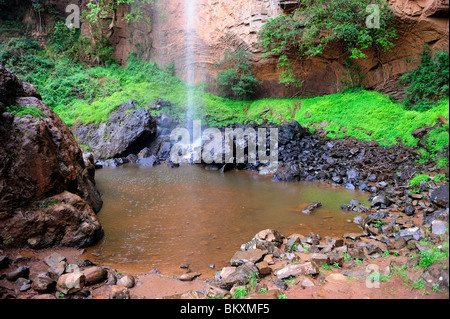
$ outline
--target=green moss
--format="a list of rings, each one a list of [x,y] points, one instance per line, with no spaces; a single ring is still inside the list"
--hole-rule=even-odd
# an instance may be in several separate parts
[[[11,106],[7,108],[7,111],[13,114],[14,116],[21,117],[28,115],[30,115],[36,118],[43,118],[48,116],[40,109],[36,107],[15,106]]]

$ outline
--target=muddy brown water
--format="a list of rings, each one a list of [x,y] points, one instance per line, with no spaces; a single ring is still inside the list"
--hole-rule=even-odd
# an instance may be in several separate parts
[[[230,259],[242,244],[251,240],[256,233],[267,228],[277,229],[285,237],[297,232],[306,236],[312,231],[323,236],[340,236],[344,233],[361,231],[352,220],[358,214],[343,212],[338,208],[352,199],[367,203],[368,193],[312,182],[289,183],[272,181],[270,177],[247,171],[232,171],[224,174],[219,171],[209,171],[197,166],[184,166],[177,169],[171,169],[164,165],[146,169],[133,164],[117,168],[106,168],[96,172],[97,187],[103,195],[104,205],[98,216],[105,231],[105,237],[95,246],[87,249],[84,257],[104,266],[134,275],[144,274],[156,268],[164,274],[175,275],[185,272],[179,265],[188,264],[191,270],[201,272],[203,276],[211,278],[216,271],[229,264]],[[308,202],[321,201],[323,206],[309,216],[300,212]],[[211,263],[215,265],[214,269],[210,268]]]

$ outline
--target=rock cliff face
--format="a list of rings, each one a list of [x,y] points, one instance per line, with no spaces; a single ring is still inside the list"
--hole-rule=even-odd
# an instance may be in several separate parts
[[[347,54],[339,44],[328,48],[323,55],[309,59],[304,59],[297,62],[296,69],[301,71],[306,84],[300,89],[288,89],[278,83],[278,73],[275,59],[260,60],[261,52],[257,45],[257,34],[264,22],[268,19],[278,16],[284,9],[279,0],[238,0],[228,1],[206,0],[196,0],[195,31],[193,35],[196,76],[196,81],[205,81],[214,89],[214,79],[217,71],[213,64],[220,60],[226,48],[243,48],[251,52],[255,74],[263,83],[257,91],[259,97],[292,95],[299,93],[327,94],[335,92],[340,89],[340,80],[345,69],[344,61]],[[398,37],[395,48],[390,52],[378,55],[368,52],[367,58],[359,62],[363,73],[367,74],[365,81],[368,88],[381,90],[387,93],[398,92],[398,77],[416,66],[418,62],[407,63],[406,59],[417,59],[422,51],[425,44],[429,44],[432,50],[448,47],[449,28],[449,0],[390,0],[397,13],[398,19],[397,23]],[[163,65],[173,61],[178,74],[183,78],[186,73],[186,45],[185,0],[166,0],[161,2],[151,15],[152,26],[142,22],[130,26],[119,22],[111,41],[116,47],[116,57],[123,61],[131,50],[140,51],[142,56]],[[127,8],[121,8],[117,17],[119,21]]]
[[[82,153],[74,137],[65,123],[47,106],[38,98],[39,94],[32,86],[23,83],[12,73],[0,66],[0,242],[0,247],[14,247],[28,245],[37,248],[49,247],[54,245],[81,246],[94,243],[102,235],[102,229],[94,212],[100,210],[102,202],[99,192],[95,188],[93,161],[83,159]],[[8,105],[22,106],[32,110],[39,110],[39,116],[27,115],[15,116],[5,110]]]

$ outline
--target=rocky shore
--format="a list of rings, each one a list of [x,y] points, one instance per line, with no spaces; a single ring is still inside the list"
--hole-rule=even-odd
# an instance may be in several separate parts
[[[442,235],[430,234],[426,240],[418,241],[413,238],[398,237],[407,244],[401,248],[384,246],[363,233],[354,233],[332,238],[312,233],[307,236],[292,234],[286,237],[271,228],[258,233],[230,258],[230,265],[216,272],[214,278],[202,278],[201,274],[189,269],[189,265],[179,265],[186,272],[179,276],[161,276],[157,270],[136,277],[98,265],[81,258],[82,251],[66,248],[35,251],[27,249],[11,250],[5,255],[0,256],[0,299],[137,299],[152,298],[175,299],[223,299],[344,298],[375,298],[379,299],[408,298],[448,298],[448,231]],[[443,253],[429,265],[427,257],[438,252]]]

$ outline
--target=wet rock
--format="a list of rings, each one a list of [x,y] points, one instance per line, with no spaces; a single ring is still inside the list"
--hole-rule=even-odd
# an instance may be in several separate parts
[[[441,206],[442,207],[447,207],[449,204],[449,184],[445,184],[432,191],[429,195],[430,200],[437,205]]]
[[[201,274],[202,273],[194,272],[188,272],[190,273],[186,273],[180,276],[179,279],[182,281],[191,281],[195,279],[195,278],[200,276]]]
[[[8,243],[2,242],[8,246],[30,246],[35,249],[55,246],[84,247],[92,245],[98,241],[103,235],[103,230],[97,217],[89,204],[77,195],[67,192],[48,198],[42,202],[42,206],[36,206],[31,209],[26,209],[26,215],[21,209],[16,211],[10,218],[2,221],[4,228],[0,229],[0,237],[8,238]]]
[[[347,183],[343,186],[345,187],[352,190],[356,189],[357,188],[353,185],[355,184],[349,183]]]
[[[77,272],[79,273],[62,274],[64,275],[60,276],[57,282],[56,289],[64,294],[73,294],[78,292],[81,291],[85,284],[85,277],[83,273],[81,272]]]
[[[248,262],[255,263],[259,261],[267,254],[266,250],[255,249],[251,249],[249,250],[236,252],[234,256],[232,257],[230,262],[232,266],[238,266]]]
[[[302,210],[302,213],[309,215],[313,213],[313,211],[322,206],[322,203],[320,202],[312,202],[314,203],[309,203],[307,207]]]
[[[160,163],[157,157],[153,155],[152,156],[143,158],[140,158],[137,162],[140,166],[147,167],[152,167],[156,165],[159,165]]]
[[[54,267],[58,266],[62,263],[64,263],[65,265],[66,259],[67,258],[59,253],[56,252],[44,258],[44,262],[50,267]]]
[[[96,284],[105,280],[106,280],[107,276],[107,271],[102,267],[98,266],[95,266],[84,269],[82,272],[85,278],[85,285],[87,286]]]
[[[28,266],[21,266],[19,267],[13,271],[6,274],[6,279],[9,281],[15,281],[19,278],[28,278],[29,274],[30,274],[30,270]]]
[[[116,285],[110,287],[109,298],[110,299],[130,299],[130,294],[129,289],[124,286]]]
[[[277,271],[276,275],[278,279],[285,279],[291,277],[291,276],[296,277],[300,275],[317,275],[319,272],[318,266],[313,263],[309,262],[302,264],[290,264],[281,269]]]

